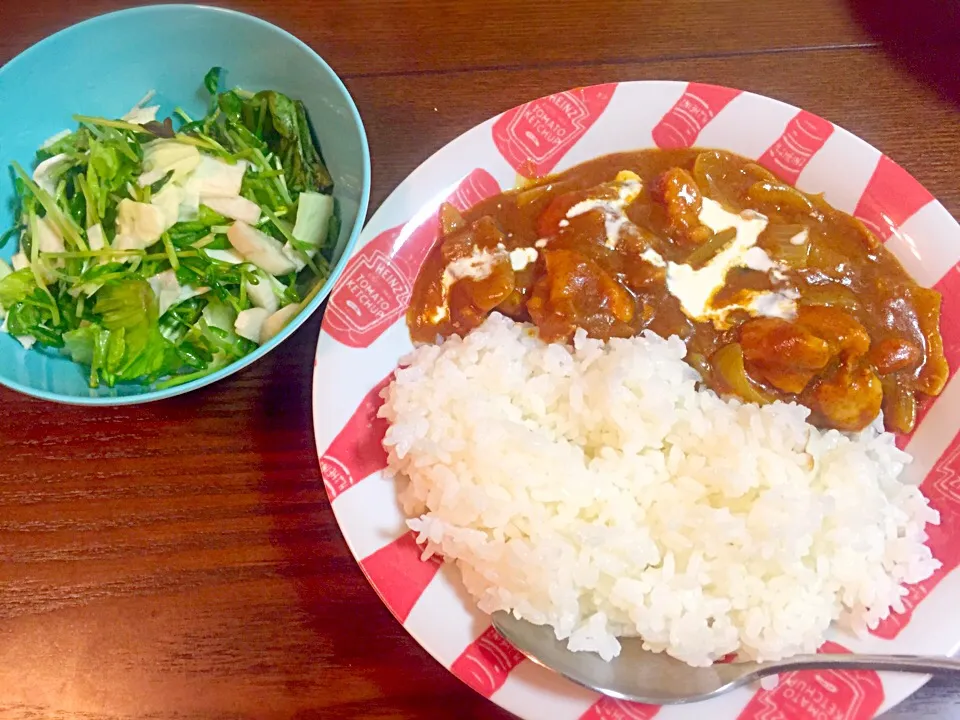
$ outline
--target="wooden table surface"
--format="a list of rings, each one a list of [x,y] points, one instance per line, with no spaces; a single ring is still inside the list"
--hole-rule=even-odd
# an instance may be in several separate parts
[[[272,355],[220,384],[181,398],[140,407],[96,410],[53,406],[0,389],[0,718],[505,718],[509,715],[469,690],[427,655],[381,605],[346,549],[324,494],[312,437],[310,382],[318,315]],[[238,0],[229,4],[277,23],[305,40],[341,73],[366,122],[373,161],[372,210],[427,156],[484,118],[528,99],[577,85],[635,79],[687,79],[739,87],[785,100],[839,123],[892,156],[934,193],[955,216],[960,214],[960,4],[951,0],[765,0],[616,1],[418,0]],[[123,0],[1,0],[0,61],[5,61],[49,33],[89,16],[125,6]],[[887,719],[960,717],[960,682],[933,681]]]

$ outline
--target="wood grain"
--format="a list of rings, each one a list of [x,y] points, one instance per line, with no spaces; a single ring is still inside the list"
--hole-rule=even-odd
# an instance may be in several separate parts
[[[5,392],[3,399],[16,421],[4,425],[0,453],[11,461],[0,477],[0,717],[73,717],[411,717],[427,717],[445,703],[456,702],[484,717],[491,706],[468,692],[410,640],[372,592],[347,551],[329,509],[317,471],[309,411],[311,358],[318,326],[315,318],[274,354],[236,378],[192,397],[130,409],[87,411],[51,406]]]
[[[599,60],[618,63],[645,59],[752,53],[789,48],[858,44],[874,42],[855,20],[847,4],[833,0],[767,0],[761,9],[739,0],[685,0],[681,7],[671,0],[648,1],[542,0],[490,0],[483,2],[396,0],[312,0],[279,0],[268,3],[257,0],[214,1],[209,3],[254,13],[292,32],[312,46],[344,77],[485,67],[490,68],[589,64]],[[15,20],[17,32],[0,33],[0,57],[9,57],[58,28],[119,7],[150,4],[112,0],[81,0],[69,3],[42,2],[22,5],[4,18]]]
[[[353,78],[346,81],[364,115],[374,159],[371,206],[375,209],[390,192],[421,161],[472,126],[515,105],[544,94],[603,81],[650,80],[674,77],[730,86],[763,94],[798,106],[825,117],[865,139],[903,165],[955,214],[960,213],[960,187],[954,178],[957,168],[956,108],[943,101],[935,88],[917,81],[882,49],[858,49],[799,51],[732,58],[708,58],[579,67],[463,71],[407,77],[401,86],[390,77]]]
[[[218,385],[181,398],[141,407],[93,410],[56,406],[0,391],[0,717],[87,720],[142,718],[505,718],[509,715],[467,689],[429,657],[395,622],[366,583],[341,538],[320,483],[310,417],[312,356],[320,319],[316,316],[270,357]],[[772,0],[760,6],[747,0],[673,2],[415,2],[259,2],[248,0],[230,5],[256,12],[303,37],[343,73],[368,125],[374,168],[373,208],[423,159],[477,122],[520,102],[570,86],[617,80],[683,78],[740,87],[782,99],[836,121],[888,153],[921,180],[955,214],[960,213],[960,137],[949,77],[930,68],[929,53],[939,53],[948,71],[955,56],[935,34],[928,49],[905,47],[884,7],[819,0]],[[120,7],[116,0],[76,0],[64,3],[3,3],[0,60],[7,59],[37,39],[82,17]],[[934,682],[888,716],[889,720],[960,715],[960,682]]]

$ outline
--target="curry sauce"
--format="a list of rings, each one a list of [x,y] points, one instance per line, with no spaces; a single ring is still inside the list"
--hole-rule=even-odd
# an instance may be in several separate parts
[[[407,318],[413,340],[423,342],[472,330],[493,310],[536,325],[543,340],[568,342],[579,327],[595,338],[629,337],[645,330],[685,340],[688,360],[712,389],[753,402],[795,401],[812,409],[811,421],[820,426],[856,431],[870,424],[882,408],[888,429],[908,433],[915,424],[918,395],[939,395],[949,375],[939,330],[940,295],[918,285],[860,221],[831,207],[821,196],[800,192],[750,160],[717,150],[642,150],[605,156],[483,201],[462,214],[447,204],[440,209],[441,237],[419,272]]]

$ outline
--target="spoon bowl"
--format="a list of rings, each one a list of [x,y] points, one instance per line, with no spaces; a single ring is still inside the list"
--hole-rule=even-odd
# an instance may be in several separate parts
[[[493,626],[509,642],[532,661],[564,676],[578,684],[617,699],[656,705],[682,704],[706,700],[765,677],[791,671],[823,669],[874,670],[929,674],[960,674],[960,661],[948,658],[905,655],[821,654],[799,655],[777,662],[716,663],[708,667],[694,667],[661,653],[644,650],[640,638],[621,638],[621,653],[608,663],[592,652],[569,652],[565,642],[557,639],[552,627],[532,624],[503,611],[491,615]]]

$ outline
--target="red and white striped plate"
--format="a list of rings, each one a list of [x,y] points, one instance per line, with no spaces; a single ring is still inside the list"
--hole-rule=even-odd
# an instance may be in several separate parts
[[[542,98],[513,109],[470,130],[426,161],[393,192],[366,226],[351,261],[331,294],[317,348],[313,395],[315,435],[324,483],[345,539],[378,594],[411,635],[441,663],[472,688],[524,719],[631,718],[739,720],[866,720],[917,690],[924,678],[860,672],[812,672],[788,674],[774,691],[739,690],[703,705],[656,708],[604,699],[525,660],[492,630],[487,619],[471,605],[453,568],[421,560],[397,503],[393,484],[382,476],[386,458],[380,444],[386,425],[376,418],[380,392],[411,345],[403,319],[417,271],[437,235],[436,209],[444,198],[462,209],[516,183],[517,174],[551,173],[606,153],[648,147],[721,147],[752,158],[808,192],[824,192],[829,203],[859,217],[877,233],[920,283],[936,287],[943,295],[943,336],[952,371],[960,365],[960,227],[937,200],[893,160],[848,132],[813,114],[762,96],[715,86],[672,82],[633,82],[580,88]],[[901,442],[916,458],[909,470],[944,518],[929,540],[944,569],[909,593],[907,614],[893,618],[864,640],[836,633],[822,652],[952,653],[960,647],[960,618],[954,604],[960,587],[960,483],[960,381],[952,378],[941,397],[923,407],[917,430]]]

